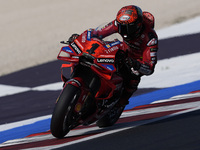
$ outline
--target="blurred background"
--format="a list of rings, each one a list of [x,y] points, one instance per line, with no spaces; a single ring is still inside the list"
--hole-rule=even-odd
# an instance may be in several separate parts
[[[67,40],[70,35],[74,33],[80,33],[89,28],[95,28],[104,23],[112,21],[120,8],[126,5],[134,4],[140,6],[143,10],[151,12],[156,17],[156,24],[155,29],[157,30],[173,24],[181,22],[199,15],[200,13],[200,1],[198,0],[145,0],[136,1],[132,0],[127,1],[115,0],[38,0],[0,0],[0,52],[1,50],[0,59],[0,76],[2,76],[26,68],[54,60],[56,60],[57,55],[61,47],[59,43],[62,40]]]

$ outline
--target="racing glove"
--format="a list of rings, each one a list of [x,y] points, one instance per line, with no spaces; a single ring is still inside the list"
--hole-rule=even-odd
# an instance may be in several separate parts
[[[77,37],[78,39],[79,34],[75,34],[77,33],[73,34],[72,34],[70,38],[68,40],[69,43],[72,43]]]
[[[140,62],[136,61],[138,60],[133,60],[132,58],[128,57],[125,59],[125,63],[127,68],[134,77],[135,75],[138,76],[140,75],[138,71],[139,70],[141,65]]]
[[[125,60],[125,62],[128,68],[129,69],[131,70],[131,74],[134,75],[138,76],[139,75],[150,75],[155,71],[151,69],[150,68],[147,64],[143,64],[136,60],[130,59],[132,58],[127,57]]]

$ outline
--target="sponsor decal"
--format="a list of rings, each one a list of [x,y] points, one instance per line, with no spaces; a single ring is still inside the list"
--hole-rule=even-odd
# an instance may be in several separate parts
[[[104,51],[107,53],[108,54],[114,51],[119,49],[119,47],[118,46],[114,46]]]
[[[121,43],[120,41],[116,41],[116,42],[111,43],[111,46],[113,46],[117,45]]]
[[[111,71],[113,71],[115,69],[113,65],[102,65],[102,66]]]
[[[118,39],[118,41],[116,41],[112,43],[106,45],[106,46],[104,47],[109,48],[116,45],[120,44],[121,43]]]
[[[124,15],[120,17],[120,21],[126,21],[130,19],[130,16],[126,15]]]
[[[114,59],[110,58],[97,58],[97,63],[114,63]]]
[[[152,46],[157,44],[158,43],[156,38],[154,38],[150,40],[147,44],[147,46]]]
[[[75,52],[78,54],[82,53],[81,49],[73,42],[72,44],[71,42],[71,45]]]
[[[99,55],[99,58],[103,57],[104,58],[115,58],[115,55]]]
[[[77,45],[77,46],[81,48],[82,51],[84,49],[81,43],[76,39],[74,41]]]
[[[72,56],[72,58],[79,59],[79,56]]]
[[[151,60],[154,61],[156,60],[156,57],[151,57]]]
[[[153,57],[157,56],[157,52],[152,52],[151,51],[150,56]]]
[[[91,39],[91,33],[92,29],[88,29],[87,32],[87,40],[90,41]]]
[[[82,36],[82,43],[85,43],[86,41],[87,32],[86,34],[85,32]]]
[[[150,51],[153,52],[157,52],[158,49],[156,48],[150,48]]]
[[[106,48],[110,48],[111,47],[108,43],[106,46]]]
[[[133,11],[134,10],[126,10],[125,13],[131,15],[132,15]]]
[[[143,74],[147,75],[151,74],[152,71],[149,66],[145,65],[146,64],[141,64],[141,66],[139,70],[139,72],[141,72]]]
[[[73,53],[74,53],[70,47],[63,47],[62,50],[66,52]]]

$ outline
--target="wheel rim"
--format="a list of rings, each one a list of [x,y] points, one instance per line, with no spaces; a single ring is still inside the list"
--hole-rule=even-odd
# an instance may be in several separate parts
[[[76,102],[77,95],[76,94],[71,102],[71,104],[67,109],[63,124],[63,131],[66,132],[67,132],[72,129],[76,127],[78,123],[77,121],[78,119],[77,114],[74,110],[74,109]]]

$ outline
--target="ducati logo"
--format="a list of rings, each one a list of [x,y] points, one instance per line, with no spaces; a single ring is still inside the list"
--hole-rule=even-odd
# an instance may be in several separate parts
[[[82,52],[77,45],[73,42],[72,44],[71,42],[71,45],[75,52],[78,54],[82,53]]]

